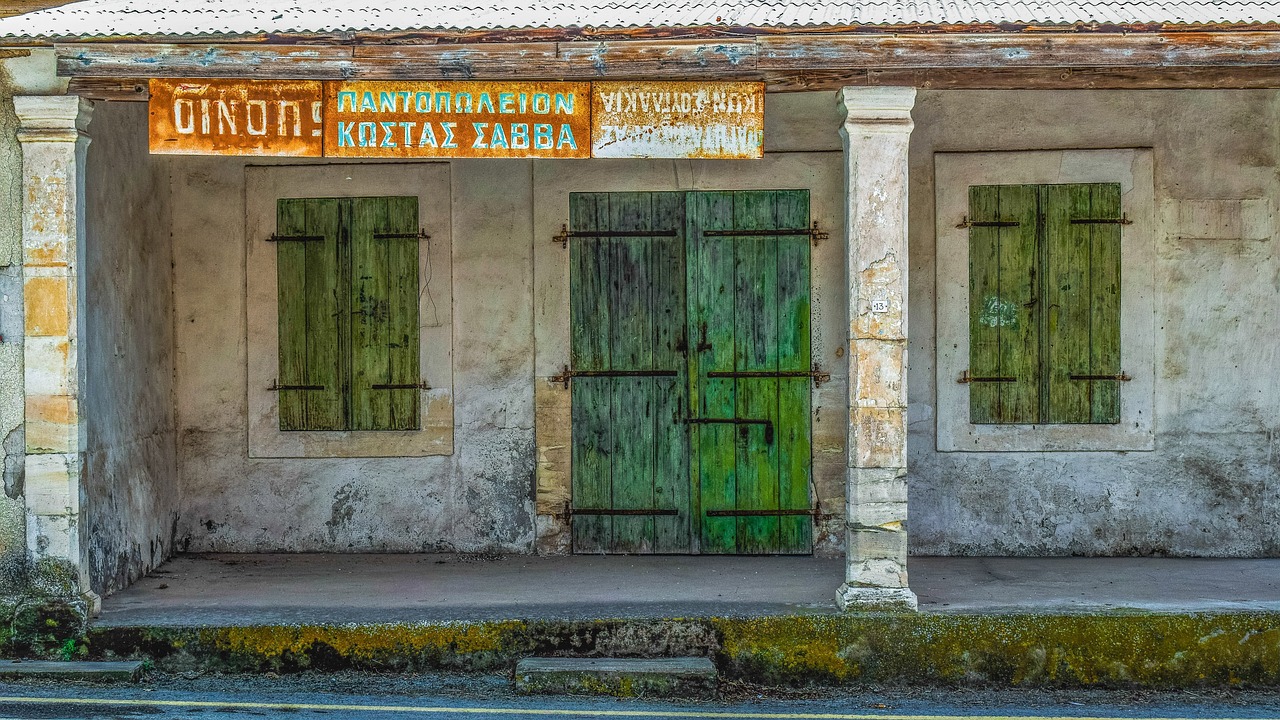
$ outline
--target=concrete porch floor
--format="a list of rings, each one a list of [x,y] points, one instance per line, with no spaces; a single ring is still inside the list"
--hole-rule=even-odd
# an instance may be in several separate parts
[[[106,600],[96,626],[205,626],[303,623],[434,622],[453,620],[640,618],[835,613],[834,594],[843,578],[843,561],[800,557],[584,556],[556,557],[509,556],[492,560],[460,555],[211,554],[178,556],[147,577]],[[1131,609],[1162,612],[1280,611],[1280,559],[1032,558],[913,557],[910,561],[911,582],[923,611],[942,613],[1042,612],[1065,613]]]

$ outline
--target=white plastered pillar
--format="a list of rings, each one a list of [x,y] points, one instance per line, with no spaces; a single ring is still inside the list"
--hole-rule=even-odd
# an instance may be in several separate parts
[[[844,146],[846,179],[846,244],[848,256],[850,339],[850,420],[848,446],[846,582],[839,588],[838,599],[842,609],[916,609],[916,595],[908,588],[907,559],[906,409],[907,405],[908,149],[916,90],[908,87],[847,87],[840,92],[839,102],[846,116],[841,131]]]
[[[82,500],[87,436],[82,413],[86,373],[81,343],[84,333],[85,160],[90,138],[86,132],[93,106],[76,96],[15,96],[14,105],[19,122],[18,136],[22,149],[25,427],[25,498],[28,549],[35,561],[57,561],[78,580],[78,590],[88,603],[90,613],[96,612],[99,598],[91,592],[86,561]]]

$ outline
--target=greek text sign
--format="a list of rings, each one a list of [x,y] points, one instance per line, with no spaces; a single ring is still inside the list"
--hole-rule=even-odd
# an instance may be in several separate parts
[[[152,153],[369,158],[540,158],[760,158],[763,152],[763,83],[713,83],[430,81],[352,82],[152,79],[150,109],[150,145]]]
[[[763,120],[764,88],[760,83],[641,82],[593,82],[592,129],[592,156],[622,158],[674,158],[756,159],[763,156]]]
[[[326,84],[325,156],[337,157],[590,157],[590,85],[586,83],[503,83],[461,82],[355,82]]]
[[[152,80],[150,84],[150,149],[152,153],[318,157],[322,155],[323,112],[320,81],[249,82],[238,80],[210,79],[206,80]]]

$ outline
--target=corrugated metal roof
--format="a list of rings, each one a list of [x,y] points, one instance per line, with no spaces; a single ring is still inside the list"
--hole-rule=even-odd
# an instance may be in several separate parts
[[[612,28],[675,26],[796,27],[925,24],[944,25],[1002,23],[1048,25],[1090,23],[1125,25],[1156,23],[1181,24],[1247,24],[1280,22],[1280,1],[1260,2],[1153,0],[1130,2],[1098,0],[915,0],[903,2],[873,0],[825,2],[821,0],[425,0],[380,5],[366,0],[322,0],[290,3],[261,0],[88,0],[0,20],[0,37],[74,38],[83,37],[332,32],[336,31],[485,30],[577,27]]]

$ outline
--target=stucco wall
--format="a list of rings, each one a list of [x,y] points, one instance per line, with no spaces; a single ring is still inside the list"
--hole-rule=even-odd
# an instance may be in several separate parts
[[[85,496],[89,569],[94,591],[104,594],[124,587],[167,558],[173,552],[175,527],[179,506],[173,384],[172,280],[167,158],[147,154],[146,105],[135,103],[97,103],[91,125],[87,166],[86,331],[87,384],[83,405],[88,432]]]
[[[1251,91],[1051,92],[921,91],[911,149],[910,531],[913,554],[1104,555],[1138,553],[1247,556],[1280,553],[1280,455],[1273,452],[1280,405],[1272,368],[1280,343],[1274,330],[1280,314],[1274,239],[1183,239],[1185,227],[1157,227],[1155,451],[1122,453],[940,453],[935,450],[935,262],[934,227],[933,152],[1128,147],[1154,147],[1157,217],[1161,223],[1195,201],[1276,198],[1276,93]],[[185,495],[178,533],[190,550],[531,550],[533,538],[533,376],[532,246],[550,239],[531,236],[532,168],[528,162],[453,162],[456,452],[448,457],[401,460],[249,460],[245,451],[243,161],[187,158],[174,161],[173,186],[180,467]],[[839,150],[839,119],[834,92],[770,96],[765,135],[769,152]],[[834,351],[822,363],[842,362]],[[843,274],[843,267],[814,270]]]
[[[911,150],[910,533],[914,554],[1079,555],[1167,554],[1172,555],[1249,556],[1280,554],[1280,456],[1275,445],[1280,419],[1280,388],[1275,381],[1280,313],[1280,262],[1272,229],[1201,233],[1192,215],[1216,225],[1215,213],[1230,212],[1238,200],[1277,199],[1277,94],[1269,91],[921,92]],[[1157,211],[1155,285],[1155,450],[1149,453],[936,453],[934,385],[934,265],[949,261],[934,254],[933,152],[1151,146],[1155,156],[1154,186]]]
[[[178,531],[182,549],[246,551],[529,551],[533,538],[533,423],[531,163],[519,161],[452,162],[450,168],[453,203],[453,289],[454,335],[454,454],[423,458],[250,459],[246,451],[245,334],[245,162],[233,159],[177,158],[173,165],[178,415],[181,428],[179,451],[184,500]]]

